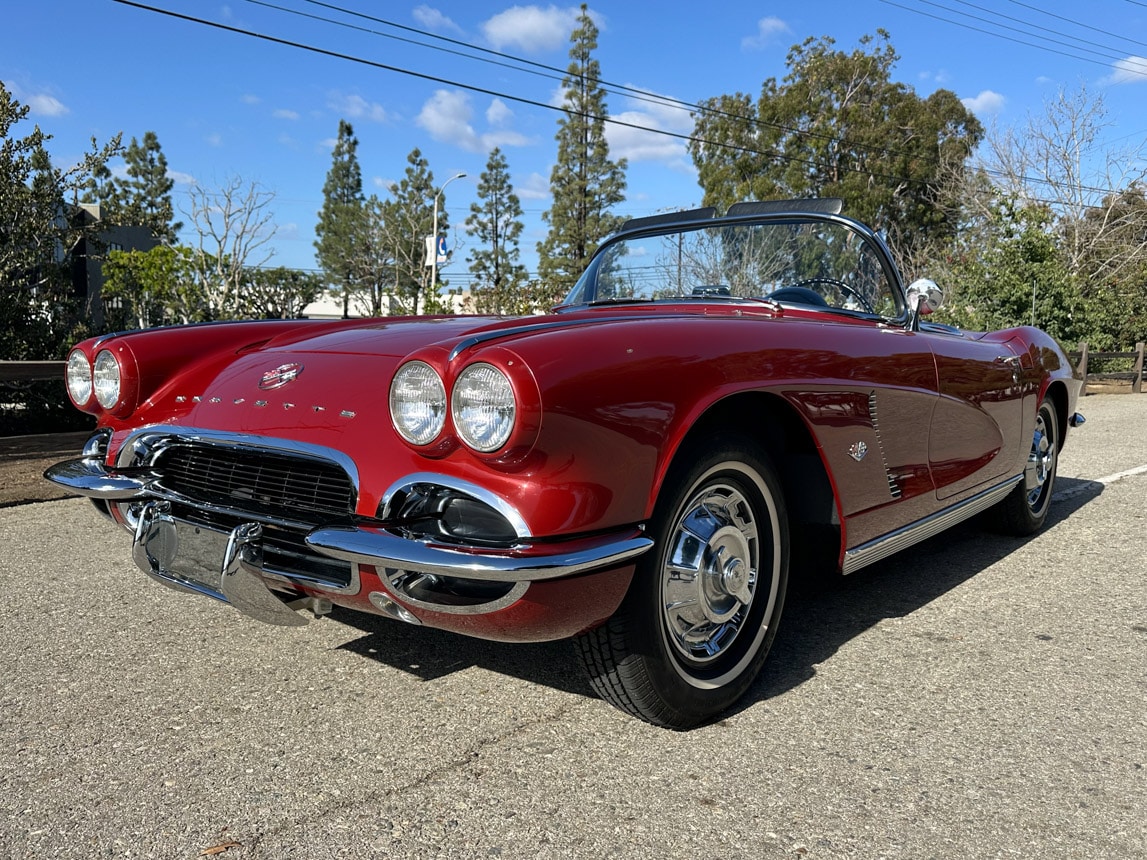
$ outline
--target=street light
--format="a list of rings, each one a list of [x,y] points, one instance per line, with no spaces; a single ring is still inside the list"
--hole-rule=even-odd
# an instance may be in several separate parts
[[[467,176],[466,172],[460,172],[444,182],[440,187],[434,198],[433,205],[433,220],[431,258],[432,275],[431,280],[431,285],[432,289],[437,290],[437,268],[438,246],[438,207],[439,199],[447,186],[453,181]]]

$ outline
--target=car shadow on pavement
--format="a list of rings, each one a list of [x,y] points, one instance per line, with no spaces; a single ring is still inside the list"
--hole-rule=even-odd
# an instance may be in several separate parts
[[[1060,478],[1047,521],[1039,534],[1028,537],[1007,536],[993,530],[990,511],[848,576],[807,580],[794,587],[790,578],[790,592],[778,634],[760,678],[727,716],[789,691],[815,676],[817,666],[832,657],[845,643],[886,619],[903,617],[932,602],[1072,516],[1102,493],[1105,485],[1094,481]]]
[[[976,518],[847,577],[808,577],[791,585],[778,635],[760,678],[725,717],[793,689],[816,675],[816,668],[850,640],[884,620],[904,616],[933,601],[1016,550],[1033,538],[1016,538],[993,533],[982,518]],[[532,644],[511,644],[491,642],[336,608],[333,617],[365,634],[339,647],[430,682],[473,666],[585,697],[594,697],[572,646],[566,641]],[[1056,496],[1044,531],[1066,520],[1104,491],[1101,483],[1060,477]]]

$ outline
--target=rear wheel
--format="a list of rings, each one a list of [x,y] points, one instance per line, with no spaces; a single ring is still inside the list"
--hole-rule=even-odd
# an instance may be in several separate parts
[[[1006,498],[997,506],[998,522],[1002,530],[1009,534],[1022,536],[1034,533],[1042,527],[1047,517],[1053,493],[1059,452],[1059,426],[1054,403],[1046,397],[1041,403],[1037,413],[1031,448],[1025,465],[1024,478]]]
[[[650,524],[655,546],[640,562],[632,585],[620,609],[605,625],[578,638],[578,647],[596,693],[619,709],[658,725],[683,730],[713,717],[739,699],[758,674],[774,638],[785,596],[789,556],[787,516],[776,473],[767,457],[740,437],[725,437],[679,458],[683,465],[670,474]]]

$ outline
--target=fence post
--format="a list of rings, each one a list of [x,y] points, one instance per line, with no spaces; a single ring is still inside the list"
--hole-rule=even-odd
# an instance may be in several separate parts
[[[1079,345],[1080,359],[1076,369],[1077,372],[1082,379],[1082,385],[1079,393],[1080,397],[1086,394],[1088,369],[1088,345],[1086,341],[1081,341]]]
[[[1134,376],[1132,384],[1132,389],[1133,393],[1141,393],[1144,367],[1144,355],[1145,345],[1143,341],[1136,344],[1136,359],[1133,372]]]

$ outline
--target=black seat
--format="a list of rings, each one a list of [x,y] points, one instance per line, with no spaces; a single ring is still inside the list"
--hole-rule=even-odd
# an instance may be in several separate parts
[[[766,298],[780,302],[789,302],[824,307],[828,307],[828,303],[823,296],[811,289],[805,287],[791,286],[778,289],[766,295]]]

